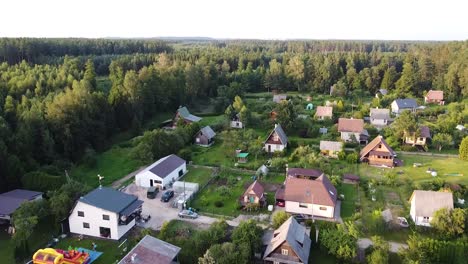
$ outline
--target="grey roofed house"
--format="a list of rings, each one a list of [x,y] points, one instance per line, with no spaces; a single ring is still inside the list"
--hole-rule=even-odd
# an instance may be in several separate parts
[[[426,217],[432,216],[438,210],[444,208],[453,209],[454,207],[453,197],[452,193],[448,192],[429,191],[419,190],[414,190],[410,198],[410,202],[414,200],[415,210],[415,215],[418,216],[428,216]]]
[[[326,150],[337,151],[341,151],[343,147],[343,143],[342,142],[332,141],[322,141],[324,140],[320,141],[320,150]]]
[[[306,230],[305,226],[301,225],[291,216],[287,221],[282,224],[279,228],[275,230],[272,238],[269,242],[266,248],[263,259],[267,261],[286,263],[308,263],[311,244],[311,240],[309,236],[309,232]],[[277,252],[277,249],[281,247],[285,242],[289,245],[288,249],[292,249],[297,256],[291,255],[284,255],[281,251]]]
[[[178,263],[177,258],[181,248],[161,240],[153,237],[147,234],[125,257],[123,257],[119,264],[133,263],[136,264],[167,264]]]
[[[200,130],[202,134],[206,136],[207,138],[211,139],[215,137],[216,135],[216,134],[212,129],[210,126],[206,126],[204,127]]]
[[[39,192],[21,189],[17,189],[0,194],[0,215],[8,216],[18,209],[23,202],[28,201],[36,200],[42,198],[42,192]]]
[[[115,213],[126,214],[126,212],[133,212],[137,208],[142,205],[143,201],[139,200],[136,196],[124,193],[111,188],[105,187],[100,187],[95,189],[86,195],[80,198],[79,201],[93,206],[99,208]]]
[[[387,95],[388,94],[388,90],[386,89],[385,89],[382,88],[377,91],[379,92],[383,95]]]
[[[405,99],[397,99],[394,101],[400,110],[401,109],[411,109],[419,107],[415,99],[409,98]]]
[[[383,109],[375,108],[371,108],[370,111],[370,118],[374,119],[389,120],[390,120],[390,111],[389,109],[381,108]]]
[[[180,116],[186,120],[193,122],[199,122],[202,118],[199,117],[191,114],[186,107],[180,107],[177,111]]]
[[[154,163],[147,168],[147,170],[160,177],[160,178],[164,178],[166,177],[172,172],[180,166],[186,163],[186,161],[174,154],[165,157],[164,160],[160,161],[159,160]]]
[[[288,138],[285,133],[280,124],[275,124],[275,127],[269,135],[267,139],[268,140],[275,131],[279,137],[282,144],[284,144],[288,143]]]

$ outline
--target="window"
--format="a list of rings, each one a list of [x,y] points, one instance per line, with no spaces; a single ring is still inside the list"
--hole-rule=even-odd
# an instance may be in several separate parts
[[[299,207],[302,208],[308,208],[308,205],[304,203],[299,203]]]
[[[382,144],[379,144],[378,148],[381,149],[382,148]]]
[[[429,217],[423,217],[423,221],[421,222],[425,223],[429,223]]]
[[[104,220],[110,220],[109,215],[102,214],[104,215],[102,215],[103,219]]]
[[[425,138],[421,137],[420,136],[419,141],[423,141],[424,139]]]
[[[89,223],[83,222],[83,228],[89,229],[90,227]]]
[[[84,212],[82,211],[78,211],[78,216],[80,217],[84,217]]]
[[[281,249],[282,256],[283,255],[288,255],[288,250],[286,249]]]
[[[319,207],[320,210],[325,211],[328,209],[325,207]]]

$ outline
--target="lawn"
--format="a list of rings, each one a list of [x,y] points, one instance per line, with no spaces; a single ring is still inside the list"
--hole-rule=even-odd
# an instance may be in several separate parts
[[[91,168],[83,164],[73,167],[70,173],[71,177],[92,187],[97,187],[99,184],[97,177],[98,174],[104,176],[103,185],[111,185],[113,182],[138,169],[139,163],[130,157],[131,148],[126,148],[115,146],[110,149],[102,153],[97,154],[96,157],[97,162],[95,166]]]
[[[313,241],[312,242],[311,249],[309,257],[309,263],[320,264],[334,264],[338,261],[334,256],[330,255],[325,251],[327,250],[321,250],[319,245]]]
[[[354,214],[356,210],[357,194],[357,185],[349,184],[343,184],[337,188],[340,195],[343,194],[344,196],[344,200],[342,200],[341,205],[341,216],[343,220],[347,220],[349,218]]]
[[[416,182],[421,181],[429,181],[435,178],[429,174],[425,172],[429,168],[435,169],[438,173],[437,178],[441,178],[449,182],[468,184],[468,173],[467,175],[468,162],[455,158],[429,156],[407,155],[399,154],[398,158],[404,161],[404,166],[392,169],[399,173],[398,177],[403,179],[406,178]],[[391,169],[375,168],[364,164],[359,167],[358,175],[368,178],[372,178],[383,179],[385,173]],[[462,176],[448,176],[449,173],[458,173],[465,174]],[[419,167],[413,167],[413,163],[420,163],[423,165]]]
[[[188,167],[188,172],[181,180],[188,182],[194,182],[199,183],[201,187],[202,186],[206,184],[210,179],[212,175],[212,169],[206,168],[200,168]]]
[[[92,242],[96,243],[97,246],[96,251],[104,253],[96,260],[92,264],[105,264],[114,263],[122,258],[125,254],[117,247],[121,244],[118,241],[101,239],[94,239],[86,238],[79,241],[77,237],[68,237],[59,241],[55,248],[67,250],[70,246],[72,248],[76,248],[80,247],[92,250]],[[126,246],[124,245],[122,248]]]
[[[202,116],[202,120],[199,123],[201,128],[205,126],[217,124],[222,122],[226,120],[226,116],[222,115],[217,115],[215,116]]]

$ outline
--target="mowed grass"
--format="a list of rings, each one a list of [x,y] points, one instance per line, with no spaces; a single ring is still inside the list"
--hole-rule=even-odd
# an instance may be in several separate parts
[[[192,182],[199,183],[201,187],[202,186],[204,185],[211,179],[212,175],[212,169],[206,168],[200,168],[188,167],[188,172],[181,180],[188,182]]]
[[[92,264],[105,264],[114,263],[122,258],[125,254],[118,248],[119,244],[118,241],[99,239],[93,239],[87,238],[79,241],[77,237],[68,237],[59,241],[55,248],[66,250],[70,247],[73,248],[79,248],[79,247],[88,249],[92,250],[92,242],[96,243],[97,246],[96,251],[104,253],[97,259]]]
[[[201,128],[202,127],[216,124],[226,121],[227,123],[226,116],[222,115],[216,115],[214,116],[203,116],[201,121],[199,123]]]
[[[397,167],[392,169],[399,173],[397,177],[402,179],[406,178],[414,182],[423,181],[429,181],[437,178],[441,178],[448,182],[468,184],[468,162],[455,158],[430,156],[410,155],[405,155],[399,154],[398,158],[404,161],[404,167]],[[368,178],[372,178],[383,179],[384,175],[391,169],[376,168],[362,164],[359,168],[359,175]],[[431,174],[427,173],[428,167],[437,170],[437,177],[432,177]],[[452,176],[445,174],[456,173],[463,174],[463,176]],[[421,163],[421,167],[413,167],[413,163]]]
[[[93,167],[89,167],[83,164],[73,167],[70,173],[71,177],[92,187],[97,187],[99,183],[97,176],[99,174],[104,177],[102,184],[105,185],[110,185],[115,181],[138,169],[139,167],[139,163],[130,157],[131,148],[124,148],[117,146],[115,146],[107,151],[96,155],[97,164]]]
[[[345,199],[341,201],[341,217],[345,220],[346,220],[352,216],[355,212],[357,197],[357,185],[349,184],[343,184],[337,188],[340,195],[343,194]]]

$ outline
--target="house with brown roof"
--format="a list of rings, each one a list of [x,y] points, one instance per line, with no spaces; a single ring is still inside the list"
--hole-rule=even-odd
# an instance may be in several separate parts
[[[411,203],[410,213],[411,217],[416,225],[423,226],[430,226],[433,217],[435,212],[441,209],[446,208],[450,210],[454,209],[453,195],[449,192],[426,191],[420,190],[414,190],[410,198],[410,205]]]
[[[443,91],[439,90],[429,90],[425,97],[424,98],[424,102],[427,104],[433,103],[441,105],[444,105],[444,98]]]
[[[378,166],[394,167],[395,165],[394,159],[396,155],[396,153],[387,143],[382,136],[379,135],[361,150],[360,155],[360,161],[368,163],[369,165]]]
[[[264,150],[269,153],[273,153],[277,151],[282,151],[287,147],[288,141],[286,134],[282,128],[280,124],[275,124],[274,128],[267,138],[267,139],[264,143]]]
[[[330,119],[332,118],[333,111],[333,107],[331,106],[318,106],[316,110],[315,117],[315,118],[319,120]]]
[[[428,139],[432,138],[431,137],[430,131],[429,127],[425,126],[420,126],[418,132],[410,132],[406,133],[405,139],[405,143],[414,146],[425,146],[427,143]]]
[[[338,153],[342,151],[343,149],[343,144],[342,142],[332,141],[322,141],[324,140],[320,141],[320,153],[325,156],[334,158],[338,158]]]
[[[316,169],[296,168],[288,168],[287,166],[286,171],[286,177],[293,177],[298,178],[309,179],[314,180],[325,174],[320,170]]]
[[[143,239],[141,239],[135,247],[126,254],[118,264],[128,264],[126,263],[135,264],[175,264],[179,263],[178,259],[178,255],[181,249],[178,247],[164,241],[158,239],[147,234]]]
[[[256,205],[263,206],[266,200],[266,198],[264,194],[264,189],[262,185],[256,180],[248,187],[244,193],[240,198],[240,202],[242,206],[252,205]]]
[[[274,231],[271,238],[268,242],[263,257],[264,263],[273,264],[279,263],[302,264],[302,263],[307,264],[309,259],[310,249],[311,245],[310,232],[306,227],[300,224],[292,217],[291,217],[283,223],[279,228]]]
[[[364,120],[362,119],[346,118],[339,118],[338,123],[338,130],[341,134],[341,139],[346,142],[351,142],[355,140],[361,144],[367,144],[368,139],[369,135],[366,129],[364,129]]]
[[[285,182],[284,196],[285,206],[285,211],[289,213],[306,215],[312,217],[334,218],[335,214],[335,208],[337,201],[337,190],[325,175],[323,175],[314,180],[292,177],[288,177]]]

